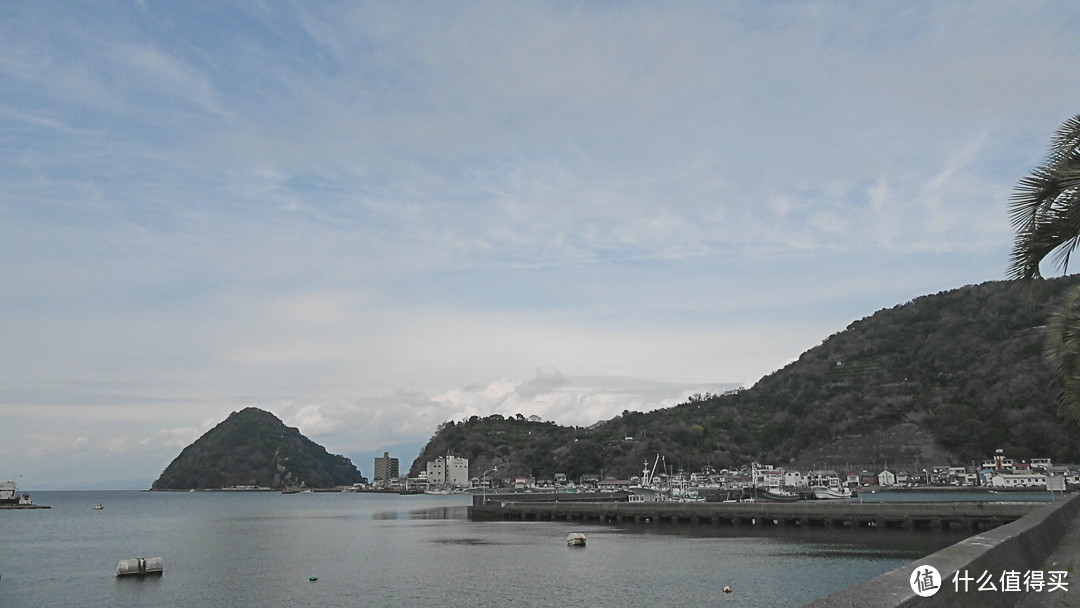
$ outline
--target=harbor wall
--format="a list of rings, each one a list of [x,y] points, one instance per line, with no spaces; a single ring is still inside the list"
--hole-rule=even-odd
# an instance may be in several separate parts
[[[807,604],[805,608],[848,607],[901,608],[910,606],[929,607],[966,607],[989,608],[997,606],[1014,606],[1025,596],[1025,592],[1002,592],[999,578],[1007,571],[1019,572],[1021,577],[1027,571],[1043,569],[1044,562],[1056,548],[1072,519],[1080,516],[1080,494],[1074,493],[1065,498],[1037,509],[1013,522],[976,535],[928,556],[875,578]],[[941,586],[938,592],[928,597],[919,597],[910,586],[910,577],[915,568],[926,565],[933,566],[941,574]],[[979,585],[972,581],[965,593],[962,581],[957,592],[952,581],[957,572],[978,579],[985,571],[991,575],[998,591],[977,591]],[[1063,597],[1080,591],[1072,588],[1076,581],[1067,579],[1071,591],[1054,591]]]
[[[967,528],[975,530],[986,530],[1013,522],[1039,508],[1038,503],[1024,502],[993,503],[977,501],[909,503],[863,503],[848,501],[744,502],[721,503],[637,502],[611,501],[607,502],[564,500],[560,498],[522,500],[511,497],[476,497],[468,515],[475,520],[553,520],[625,523],[683,523],[717,525],[752,525],[764,527],[785,527],[942,529]]]

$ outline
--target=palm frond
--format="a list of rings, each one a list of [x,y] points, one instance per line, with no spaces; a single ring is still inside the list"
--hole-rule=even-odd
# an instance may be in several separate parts
[[[1007,274],[1009,278],[1027,284],[1041,278],[1040,264],[1049,256],[1056,266],[1066,271],[1073,252],[1080,244],[1080,113],[1064,122],[1053,137],[1051,149],[1045,162],[1019,181],[1010,197],[1008,208],[1009,221],[1016,233]]]

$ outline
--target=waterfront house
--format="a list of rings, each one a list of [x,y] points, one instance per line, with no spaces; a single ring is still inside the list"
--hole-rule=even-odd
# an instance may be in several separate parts
[[[877,481],[878,485],[885,487],[896,485],[896,476],[892,471],[885,469],[877,474]]]
[[[1034,470],[1048,471],[1052,467],[1052,463],[1050,458],[1033,458],[1030,462],[1030,467]]]
[[[939,465],[933,467],[930,473],[930,478],[929,483],[935,485],[946,485],[950,482],[949,473],[950,467],[947,465]]]
[[[421,473],[418,477],[412,478],[408,477],[404,478],[404,490],[409,491],[424,491],[428,489],[428,481],[425,474]]]
[[[995,475],[991,480],[992,487],[1007,488],[1031,488],[1046,487],[1046,476],[1039,474],[1031,474],[1021,475],[1000,473]]]
[[[860,484],[860,476],[858,471],[849,471],[846,476],[846,486],[850,488],[851,487],[858,487]]]
[[[787,487],[802,487],[807,485],[806,479],[799,470],[784,470],[784,479],[783,484]]]
[[[586,486],[590,486],[595,488],[598,484],[600,480],[600,476],[595,474],[583,474],[579,479],[579,485]]]
[[[604,479],[597,484],[599,490],[606,492],[623,490],[627,490],[634,483],[630,480]]]
[[[839,477],[835,470],[820,469],[818,470],[813,470],[808,473],[808,486],[834,487],[839,485]]]

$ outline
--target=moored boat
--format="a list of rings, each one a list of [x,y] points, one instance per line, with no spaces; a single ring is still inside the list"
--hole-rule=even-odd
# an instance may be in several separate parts
[[[567,546],[585,546],[587,541],[585,534],[576,532],[568,534],[567,539]]]
[[[850,488],[846,488],[838,486],[814,486],[813,490],[815,498],[820,499],[843,499],[852,498],[856,496],[854,492]]]
[[[757,488],[754,493],[756,498],[761,501],[774,502],[796,502],[803,499],[801,495],[781,489],[773,489]]]

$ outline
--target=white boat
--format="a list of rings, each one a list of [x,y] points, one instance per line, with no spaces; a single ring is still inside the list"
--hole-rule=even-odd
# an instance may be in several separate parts
[[[582,533],[573,532],[567,535],[567,546],[586,546],[586,536]]]
[[[93,510],[103,510],[103,504],[99,503],[93,506]]]
[[[850,488],[846,488],[838,486],[816,486],[812,488],[816,499],[842,499],[853,498],[855,495]]]

